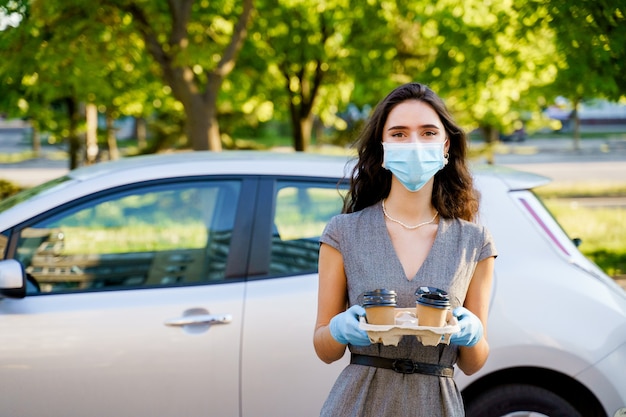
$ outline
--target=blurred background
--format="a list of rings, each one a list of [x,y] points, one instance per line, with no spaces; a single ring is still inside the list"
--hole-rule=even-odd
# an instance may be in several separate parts
[[[443,97],[459,123],[469,132],[471,157],[478,162],[507,165],[549,175],[554,183],[536,190],[571,236],[582,238],[581,251],[618,280],[626,273],[626,7],[623,0],[395,0],[184,0],[172,1],[136,0],[0,0],[0,192],[2,197],[38,184],[76,167],[124,157],[158,152],[243,149],[338,153],[352,152],[349,144],[377,101],[399,84],[411,81],[426,83]]]

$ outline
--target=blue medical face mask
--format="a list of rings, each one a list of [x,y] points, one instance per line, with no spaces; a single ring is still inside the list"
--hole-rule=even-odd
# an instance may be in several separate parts
[[[444,148],[445,142],[437,143],[420,143],[416,142],[406,143],[391,143],[383,142],[384,158],[383,163],[383,167],[389,170],[409,191],[414,192],[419,190],[440,170],[446,165],[447,160],[444,156]]]

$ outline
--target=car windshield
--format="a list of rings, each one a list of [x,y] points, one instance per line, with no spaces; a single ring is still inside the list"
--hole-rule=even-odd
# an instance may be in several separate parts
[[[14,206],[20,203],[46,191],[63,183],[70,181],[72,179],[68,176],[62,176],[31,188],[24,189],[18,193],[11,196],[5,199],[0,202],[0,213],[5,211]]]

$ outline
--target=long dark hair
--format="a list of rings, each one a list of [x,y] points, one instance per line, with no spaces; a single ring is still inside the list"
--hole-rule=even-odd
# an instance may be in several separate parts
[[[358,211],[377,203],[388,196],[390,190],[392,173],[382,167],[383,157],[383,149],[382,145],[383,129],[389,114],[394,107],[407,100],[419,100],[429,105],[435,110],[444,126],[450,144],[448,153],[449,163],[435,175],[432,196],[432,204],[443,218],[460,218],[472,222],[478,210],[478,194],[473,185],[473,180],[466,162],[467,146],[467,138],[465,132],[456,124],[441,98],[426,86],[418,83],[408,83],[396,88],[376,106],[371,116],[356,140],[355,145],[358,151],[358,159],[353,169],[349,192],[344,202],[343,212],[348,213]]]

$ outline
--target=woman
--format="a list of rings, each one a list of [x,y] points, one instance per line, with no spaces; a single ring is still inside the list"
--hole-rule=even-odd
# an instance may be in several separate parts
[[[496,250],[489,232],[483,227],[473,222],[478,210],[478,199],[466,161],[466,136],[452,119],[442,100],[425,85],[410,83],[396,88],[376,108],[357,141],[358,156],[343,214],[332,218],[320,239],[318,312],[314,338],[315,351],[324,362],[330,363],[343,357],[347,345],[351,353],[351,362],[340,375],[322,409],[321,416],[464,416],[462,398],[452,377],[453,364],[468,375],[476,372],[485,364],[489,351],[485,331]],[[414,336],[404,336],[397,347],[371,343],[366,333],[359,328],[359,318],[366,312],[358,303],[359,296],[367,291],[383,288],[397,291],[398,307],[415,307],[415,291],[422,286],[438,287],[450,295],[453,313],[459,321],[460,331],[452,335],[449,345],[424,346]],[[408,359],[400,367],[395,359]]]

